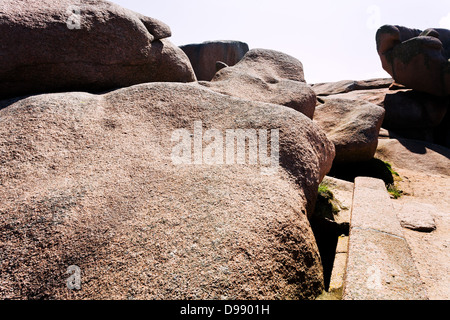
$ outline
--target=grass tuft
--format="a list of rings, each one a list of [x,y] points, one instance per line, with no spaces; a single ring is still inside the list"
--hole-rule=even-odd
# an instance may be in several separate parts
[[[334,195],[330,189],[329,185],[325,182],[323,182],[319,185],[318,190],[318,199],[319,207],[320,209],[331,210],[332,216],[336,215],[339,213],[341,209],[345,209],[340,202],[340,201],[335,198]],[[323,216],[327,216],[326,214]],[[329,209],[324,209],[327,208]]]
[[[397,172],[392,169],[392,165],[388,162],[384,161],[383,162],[388,170],[389,170],[392,175],[393,176],[400,177],[400,176]]]
[[[396,199],[400,198],[403,194],[403,191],[398,188],[395,184],[396,183],[392,183],[392,184],[387,185],[387,190],[391,196],[391,198]]]
[[[393,178],[393,182],[391,183],[386,184],[386,187],[388,192],[393,199],[398,199],[403,195],[403,191],[399,189],[399,188],[396,183],[397,181],[401,181],[402,180],[399,174],[394,170],[393,170],[392,166],[389,162],[385,161],[383,161],[384,164],[391,174]]]

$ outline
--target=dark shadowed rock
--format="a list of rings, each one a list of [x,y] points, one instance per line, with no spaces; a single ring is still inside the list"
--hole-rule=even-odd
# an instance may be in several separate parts
[[[221,61],[229,66],[233,66],[242,59],[245,54],[250,50],[246,43],[238,41],[208,41],[200,44],[191,44],[180,46],[180,47],[186,54],[190,60],[198,80],[205,81],[210,81],[214,76],[216,72],[216,62]]]
[[[407,28],[400,26],[385,25],[378,30],[376,36],[377,50],[381,60],[383,69],[389,73],[397,82],[409,88],[439,96],[445,96],[450,95],[450,30],[444,29],[429,29],[424,32],[420,30]]]
[[[390,129],[389,132],[391,137],[394,138],[401,138],[408,139],[417,140],[425,142],[433,143],[435,142],[434,133],[434,129],[432,128],[417,128],[401,129],[397,128],[399,129]]]
[[[225,63],[220,61],[217,61],[216,64],[216,72],[224,68],[228,67],[230,66]]]
[[[435,143],[436,143],[450,149],[450,112],[448,108],[446,115],[438,127],[435,128],[434,133],[434,137]]]
[[[200,84],[222,94],[228,95],[249,100],[272,103],[286,106],[301,112],[310,118],[313,117],[316,101],[316,96],[313,90],[305,83],[302,63],[293,57],[277,51],[262,49],[251,49],[244,57],[241,61],[234,66],[221,69],[210,82],[200,82]]]
[[[410,90],[387,94],[385,97],[384,106],[386,112],[383,124],[383,128],[390,129],[420,129],[437,127],[442,121],[447,112],[447,110],[450,105],[450,100],[446,98],[437,97],[426,93]]]
[[[192,67],[184,52],[165,39],[171,35],[170,28],[161,22],[126,9],[107,1],[97,0],[84,1],[60,0],[5,0],[0,2],[0,89],[0,99],[22,95],[47,92],[83,90],[93,92],[147,82],[159,81],[188,82],[196,80]]]
[[[336,150],[335,162],[340,163],[366,161],[372,159],[376,151],[379,131],[384,118],[384,109],[376,105],[366,102],[341,99],[325,99],[325,103],[316,107],[314,119],[325,132],[328,138],[334,143]]]
[[[286,107],[223,96],[196,84],[150,83],[122,89],[102,95],[82,93],[60,93],[29,97],[0,110],[0,195],[0,244],[2,252],[0,297],[22,299],[312,299],[323,291],[322,265],[308,218],[312,213],[319,183],[330,169],[334,155],[334,147],[315,123],[302,114]],[[274,146],[269,129],[279,129],[279,166],[269,174],[257,163],[219,165],[173,163],[174,149],[180,142],[175,130],[186,129],[189,146],[185,151],[190,153],[196,120],[201,122],[199,131],[204,133],[203,147],[205,152],[211,144],[206,130],[215,129],[224,136],[227,129],[259,129],[268,133],[271,150]],[[67,289],[68,269],[73,264],[81,269],[81,291]]]
[[[386,111],[382,127],[389,131],[388,136],[395,137],[400,137],[437,143],[445,146],[449,145],[450,137],[446,117],[450,105],[450,101],[448,97],[440,97],[427,93],[409,89],[390,80],[385,81],[377,81],[381,88],[367,89],[359,89],[364,86],[347,81],[331,83],[317,84],[312,87],[318,95],[318,103],[323,103],[326,99],[344,99],[369,102],[385,108]],[[368,81],[360,81],[368,86],[369,83],[376,84],[370,80]],[[388,86],[389,82],[393,83]]]

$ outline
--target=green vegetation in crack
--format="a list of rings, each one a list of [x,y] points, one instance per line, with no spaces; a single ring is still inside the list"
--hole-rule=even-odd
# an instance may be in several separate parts
[[[398,182],[402,180],[400,176],[397,172],[393,170],[392,166],[389,162],[383,161],[386,167],[392,175],[393,179],[393,182],[386,185],[387,190],[391,197],[391,198],[396,199],[400,198],[403,194],[403,191],[399,188],[398,183]]]
[[[310,220],[311,225],[319,251],[322,263],[325,291],[328,292],[335,258],[338,239],[343,234],[348,236],[349,232],[349,223],[339,223],[335,221],[335,216],[344,208],[339,200],[335,198],[335,197],[327,183],[322,182],[318,188],[318,194],[315,209],[312,217]]]
[[[334,195],[330,189],[330,186],[326,182],[322,182],[319,186],[318,191],[318,196],[315,211],[315,215],[322,217],[328,218],[334,221],[334,216],[338,214],[340,210],[345,208],[340,201],[336,199]]]
[[[329,174],[329,176],[343,180],[354,182],[355,178],[360,176],[377,178],[383,180],[386,186],[386,188],[392,198],[397,199],[403,195],[403,191],[398,187],[398,182],[402,180],[399,174],[395,171],[390,163],[376,158],[374,158],[368,161],[342,164],[334,164]]]
[[[400,198],[403,194],[403,191],[399,189],[395,183],[394,183],[387,186],[387,190],[391,197],[391,198],[396,199]]]

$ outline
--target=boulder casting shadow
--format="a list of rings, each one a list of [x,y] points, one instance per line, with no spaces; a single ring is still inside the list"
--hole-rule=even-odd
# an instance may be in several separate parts
[[[376,36],[377,50],[381,60],[383,69],[389,73],[397,83],[401,84],[413,89],[439,96],[450,96],[450,30],[444,29],[428,29],[424,31],[399,26],[385,25],[378,30]]]

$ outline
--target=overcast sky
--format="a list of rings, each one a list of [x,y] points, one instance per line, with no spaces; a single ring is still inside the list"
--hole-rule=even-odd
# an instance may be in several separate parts
[[[212,40],[237,40],[245,42],[252,48],[262,48],[282,51],[295,57],[303,63],[307,82],[312,83],[345,80],[356,80],[390,76],[381,67],[376,50],[375,35],[377,28],[385,24],[393,24],[422,29],[433,27],[445,27],[450,29],[450,0],[419,1],[415,0],[315,0],[305,1],[283,0],[164,0],[156,1],[134,0],[113,0],[114,3],[162,21],[170,26],[173,34],[171,40],[175,45],[181,45]]]

